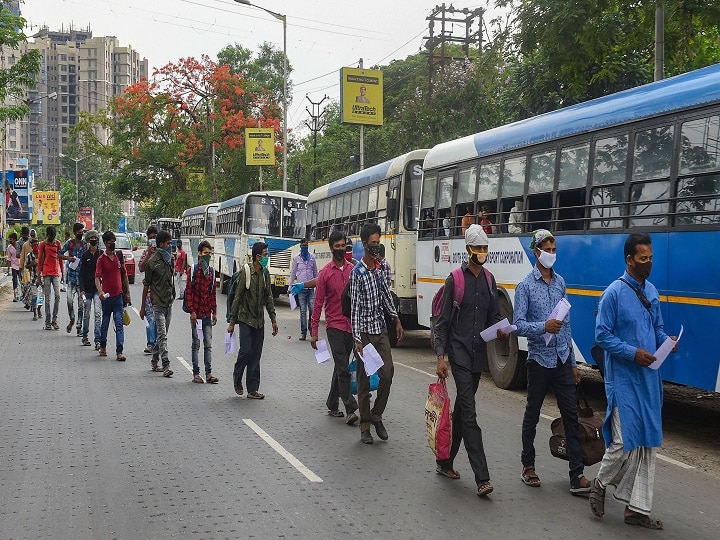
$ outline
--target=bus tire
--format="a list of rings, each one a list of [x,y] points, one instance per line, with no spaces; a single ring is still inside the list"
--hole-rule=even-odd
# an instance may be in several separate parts
[[[488,343],[487,347],[489,371],[496,386],[505,389],[518,389],[526,387],[526,366],[527,352],[519,350],[517,335],[511,334],[507,340],[496,339]],[[513,315],[512,308],[508,299],[498,290],[499,298],[500,316],[512,321]]]

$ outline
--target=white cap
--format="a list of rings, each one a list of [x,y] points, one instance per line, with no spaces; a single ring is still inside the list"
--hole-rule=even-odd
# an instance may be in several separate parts
[[[465,235],[466,245],[489,245],[489,239],[485,231],[481,226],[476,224],[472,224],[466,229]]]

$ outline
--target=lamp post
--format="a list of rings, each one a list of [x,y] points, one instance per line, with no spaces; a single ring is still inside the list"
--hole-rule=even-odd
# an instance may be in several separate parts
[[[66,155],[62,153],[58,153],[60,158],[68,158],[75,162],[75,173],[76,195],[76,213],[79,214],[80,205],[79,202],[79,187],[78,164],[79,162],[92,156],[93,154],[78,158],[71,157]]]
[[[287,99],[287,84],[288,80],[287,67],[287,20],[286,15],[281,14],[251,3],[249,0],[234,0],[235,2],[257,8],[262,10],[279,20],[283,22],[283,136],[284,140],[283,149],[283,191],[287,191],[288,180],[287,161],[287,148],[288,144],[287,121],[288,112]]]

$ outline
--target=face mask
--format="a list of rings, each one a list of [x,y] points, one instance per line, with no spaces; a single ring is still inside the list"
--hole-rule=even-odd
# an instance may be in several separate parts
[[[556,261],[556,254],[551,254],[540,249],[540,255],[538,256],[538,260],[542,266],[548,269],[552,268]]]
[[[352,252],[346,252],[344,255],[345,260],[348,262],[350,262],[352,259]]]
[[[106,243],[106,248],[112,251],[114,251],[115,247],[115,241],[109,241],[107,242]]]
[[[32,248],[33,252],[38,252],[38,245],[32,245]]]
[[[88,243],[92,246],[97,246],[98,244],[98,240],[97,239],[93,239],[88,241]]]
[[[633,260],[633,268],[638,277],[644,280],[648,278],[651,272],[652,267],[652,263],[651,261],[644,263],[639,263]]]
[[[379,257],[380,249],[379,245],[366,245],[366,250],[369,256],[376,259]]]
[[[308,246],[301,246],[300,251],[302,257],[307,260],[307,259],[309,255],[309,251]]]
[[[80,234],[76,234],[75,236],[76,240],[80,241],[82,240],[82,236],[83,236],[81,232]]]
[[[487,259],[488,253],[482,253],[469,250],[469,259],[475,264],[479,266],[483,265]]]
[[[346,254],[344,249],[335,249],[337,250],[332,250],[333,258],[337,261],[341,261],[345,258]]]
[[[158,248],[158,252],[162,257],[165,262],[165,263],[170,264],[172,255],[171,250],[166,248]]]
[[[267,267],[269,258],[267,256],[263,256],[260,260],[259,263],[263,268],[265,268]]]
[[[204,274],[207,274],[209,267],[210,259],[211,255],[207,254],[199,257],[199,263],[202,270]]]

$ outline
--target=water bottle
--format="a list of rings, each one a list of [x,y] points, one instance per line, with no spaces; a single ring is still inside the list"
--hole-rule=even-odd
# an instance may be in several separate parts
[[[42,286],[38,286],[37,289],[37,301],[36,305],[39,307],[43,305],[44,303],[44,291]]]

